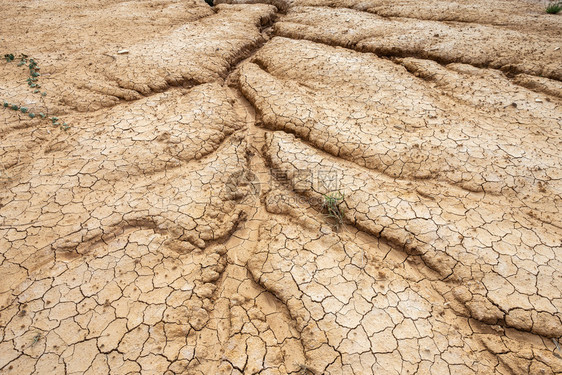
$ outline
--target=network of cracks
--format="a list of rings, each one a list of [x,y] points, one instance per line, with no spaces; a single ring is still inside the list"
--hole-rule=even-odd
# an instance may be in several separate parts
[[[63,119],[72,126],[65,132],[40,119],[0,108],[0,372],[7,374],[549,374],[562,373],[562,260],[562,81],[562,16],[545,15],[542,4],[511,0],[458,2],[435,0],[425,2],[376,0],[277,0],[269,4],[237,1],[210,7],[202,0],[19,2],[0,5],[6,19],[0,27],[0,48],[32,56],[41,63],[41,84],[49,94],[41,97],[30,92],[23,67],[0,62],[0,98]]]

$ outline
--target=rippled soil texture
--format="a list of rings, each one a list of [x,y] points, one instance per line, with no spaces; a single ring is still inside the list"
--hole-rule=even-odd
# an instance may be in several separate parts
[[[538,1],[352,0],[235,0],[210,7],[203,0],[99,1],[25,0],[0,3],[0,53],[14,53],[15,62],[0,61],[0,99],[29,108],[27,114],[0,106],[0,373],[5,374],[301,374],[562,374],[562,211],[562,15],[548,15]],[[39,94],[27,85],[28,68],[16,65],[22,52],[40,65]],[[71,126],[65,131],[50,123],[53,116]]]

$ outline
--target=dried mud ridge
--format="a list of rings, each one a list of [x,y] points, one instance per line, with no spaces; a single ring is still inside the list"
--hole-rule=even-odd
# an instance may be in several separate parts
[[[544,14],[542,3],[506,0],[478,1],[302,0],[221,4],[211,8],[202,1],[129,1],[67,1],[1,3],[0,50],[31,55],[42,64],[42,86],[50,94],[41,100],[29,93],[22,70],[13,64],[0,64],[0,99],[25,104],[31,111],[63,116],[73,127],[66,133],[20,114],[0,109],[0,373],[9,374],[562,374],[562,352],[555,346],[562,335],[562,81],[562,17]],[[325,193],[342,192],[343,225],[337,228],[322,209]]]

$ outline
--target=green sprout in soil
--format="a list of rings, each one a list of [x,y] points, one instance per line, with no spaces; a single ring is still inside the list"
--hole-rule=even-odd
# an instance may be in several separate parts
[[[42,337],[40,333],[36,334],[32,339],[31,346],[34,346]]]
[[[26,81],[28,85],[33,91],[34,94],[40,94],[42,98],[48,94],[44,91],[42,92],[38,89],[42,87],[38,82],[38,80],[41,75],[39,72],[40,68],[35,60],[24,54],[18,55],[19,61],[18,66],[27,65],[29,72],[29,76]],[[4,101],[2,107],[11,109],[15,111],[21,111],[21,113],[27,114],[32,119],[36,117],[36,113],[30,112],[28,108],[15,104]],[[50,119],[53,125],[59,127],[63,130],[67,130],[71,127],[65,123],[60,123],[56,117],[51,117]],[[7,63],[13,62],[16,58],[14,54],[5,54],[4,57]],[[46,119],[47,115],[43,113],[39,113],[40,119]]]
[[[322,207],[322,210],[325,211],[326,216],[336,221],[336,228],[340,228],[343,224],[344,208],[341,206],[344,201],[344,194],[338,191],[336,192],[328,193],[323,196],[324,199]]]
[[[545,8],[546,13],[551,14],[555,14],[559,13],[562,9],[562,2],[552,2]]]

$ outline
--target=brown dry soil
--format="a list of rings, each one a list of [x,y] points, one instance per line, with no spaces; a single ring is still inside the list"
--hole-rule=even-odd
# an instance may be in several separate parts
[[[210,8],[203,0],[43,0],[1,1],[0,53],[27,54],[39,63],[43,96],[28,89],[26,66],[0,61],[0,99],[63,119],[71,126],[66,132],[39,118],[0,107],[0,374],[29,374],[547,374],[562,373],[562,249],[562,15],[546,15],[543,2],[512,0],[271,0],[227,1]],[[326,194],[336,198],[343,224],[327,215]]]

